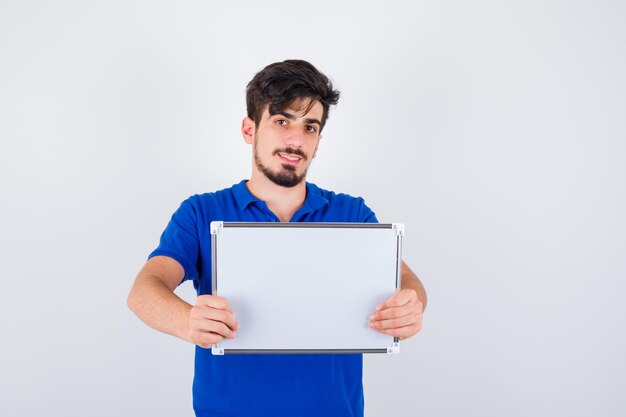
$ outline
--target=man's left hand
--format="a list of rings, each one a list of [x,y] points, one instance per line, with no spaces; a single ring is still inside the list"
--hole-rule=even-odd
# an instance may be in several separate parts
[[[415,290],[406,288],[400,290],[383,302],[378,305],[375,312],[370,316],[369,326],[373,329],[382,333],[396,337],[402,340],[413,336],[420,331],[422,323],[423,304],[418,298]]]

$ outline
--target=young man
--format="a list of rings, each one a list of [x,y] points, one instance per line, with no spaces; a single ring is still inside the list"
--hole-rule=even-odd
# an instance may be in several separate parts
[[[241,129],[244,140],[252,146],[252,174],[249,180],[220,191],[189,197],[177,210],[162,235],[160,243],[138,275],[128,299],[130,309],[150,326],[197,345],[193,389],[194,410],[197,416],[363,416],[362,355],[349,354],[289,355],[231,355],[212,357],[210,346],[226,338],[234,338],[240,327],[227,299],[211,295],[211,271],[210,222],[214,220],[253,222],[257,221],[306,222],[377,222],[375,215],[364,203],[363,199],[327,191],[305,181],[308,168],[316,154],[330,106],[337,103],[339,96],[328,79],[309,63],[301,60],[289,60],[269,65],[254,76],[247,88],[247,116],[243,121]],[[403,262],[401,290],[372,309],[370,328],[403,339],[413,336],[420,330],[426,295],[421,283]],[[192,280],[198,294],[196,305],[192,306],[177,297],[172,291],[185,280]]]

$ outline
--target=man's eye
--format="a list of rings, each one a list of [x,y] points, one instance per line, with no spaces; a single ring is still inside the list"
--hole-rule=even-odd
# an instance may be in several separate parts
[[[308,132],[313,133],[317,131],[317,129],[313,126],[306,126],[307,133]]]
[[[283,119],[279,119],[275,122],[279,125],[283,126],[287,124],[287,121]]]

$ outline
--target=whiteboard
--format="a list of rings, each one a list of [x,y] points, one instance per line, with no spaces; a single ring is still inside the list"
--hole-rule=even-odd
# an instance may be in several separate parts
[[[226,298],[234,311],[240,326],[236,338],[224,340],[213,346],[212,351],[215,355],[234,353],[397,353],[399,349],[398,340],[373,330],[368,325],[369,317],[374,311],[377,304],[391,296],[400,286],[401,264],[401,245],[404,229],[402,224],[325,223],[245,223],[211,222],[213,283],[213,294]]]

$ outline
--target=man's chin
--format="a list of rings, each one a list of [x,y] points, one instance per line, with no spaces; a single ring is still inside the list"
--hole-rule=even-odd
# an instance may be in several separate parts
[[[284,169],[277,173],[266,173],[266,177],[271,181],[277,185],[287,188],[292,188],[298,185],[304,181],[306,177],[306,172],[301,175],[297,175],[296,172],[290,169]]]
[[[280,175],[274,178],[270,178],[275,184],[286,188],[292,188],[300,184],[305,178],[304,176],[290,176],[286,177]]]
[[[300,184],[306,177],[306,170],[300,175],[298,175],[294,166],[286,164],[282,164],[280,171],[274,171],[262,164],[257,156],[255,156],[255,161],[258,169],[265,177],[275,184],[287,188],[292,188]]]

